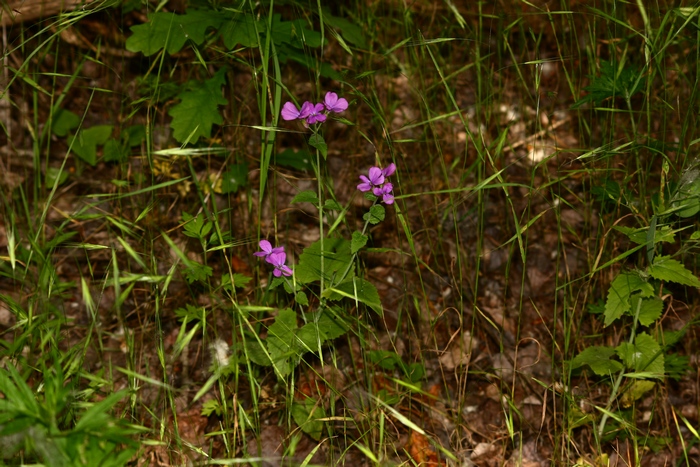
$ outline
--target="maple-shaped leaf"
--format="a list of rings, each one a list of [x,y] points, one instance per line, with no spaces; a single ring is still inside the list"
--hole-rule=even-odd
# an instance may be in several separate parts
[[[615,63],[607,61],[601,60],[600,65],[601,74],[597,77],[593,76],[589,76],[591,83],[583,89],[589,93],[577,101],[572,107],[574,109],[578,108],[589,102],[594,102],[599,105],[603,100],[612,97],[621,97],[627,99],[644,88],[645,79],[641,76],[640,72],[630,67],[619,69]]]
[[[634,272],[626,272],[618,275],[611,284],[606,301],[604,314],[605,318],[605,326],[609,325],[631,309],[630,300],[631,294],[637,291],[641,291],[640,297],[645,298],[653,295],[654,291],[652,286],[643,278],[638,274]]]
[[[126,40],[126,49],[132,52],[141,52],[147,56],[153,55],[164,48],[170,55],[180,51],[188,39],[200,45],[204,40],[208,28],[218,29],[224,20],[219,13],[212,10],[190,10],[184,16],[166,12],[155,13],[149,16],[149,22],[131,27],[132,35]]]
[[[258,34],[265,29],[265,23],[257,21],[253,15],[245,14],[241,14],[229,19],[225,21],[220,29],[220,33],[226,48],[230,50],[239,44],[244,47],[257,47],[259,42],[259,38]]]
[[[210,138],[213,124],[221,124],[223,119],[218,109],[218,105],[224,105],[228,103],[227,99],[222,97],[221,88],[224,84],[226,70],[222,68],[210,80],[190,82],[192,89],[181,92],[177,97],[182,101],[170,109],[168,113],[173,118],[171,125],[175,139],[181,143],[187,142],[194,143],[201,137]]]

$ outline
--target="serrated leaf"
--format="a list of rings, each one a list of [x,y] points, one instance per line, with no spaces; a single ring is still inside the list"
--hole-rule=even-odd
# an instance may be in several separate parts
[[[195,261],[190,261],[185,270],[185,277],[188,283],[201,282],[205,282],[207,278],[212,276],[213,270],[211,267],[201,264]]]
[[[351,248],[351,253],[354,254],[358,252],[361,248],[365,246],[368,240],[368,236],[363,234],[359,231],[355,231],[352,235]]]
[[[246,186],[248,181],[248,165],[244,163],[239,164],[234,164],[229,167],[229,170],[222,174],[221,190],[223,194],[232,193],[236,193],[240,187]]]
[[[196,307],[188,303],[185,308],[179,308],[175,310],[175,314],[181,322],[185,320],[189,322],[204,322],[206,319],[206,309],[203,307]]]
[[[132,52],[141,52],[147,56],[153,55],[164,48],[171,55],[180,51],[188,39],[199,45],[204,41],[207,29],[212,28],[218,29],[223,21],[222,15],[213,10],[189,10],[183,15],[165,12],[158,12],[150,15],[148,23],[130,27],[133,34],[126,40],[126,49]]]
[[[59,109],[53,113],[52,124],[51,130],[54,134],[61,137],[67,136],[70,131],[78,127],[81,118],[73,112],[63,109]]]
[[[628,237],[632,241],[637,244],[647,244],[647,236],[649,227],[636,229],[620,226],[614,226],[614,229],[619,231]],[[675,231],[669,226],[664,226],[660,228],[657,228],[654,234],[654,242],[655,244],[660,242],[673,243],[675,242]]]
[[[371,224],[375,225],[379,223],[384,220],[385,216],[385,207],[379,204],[376,204],[371,207],[369,212],[363,215],[363,219]]]
[[[640,333],[635,338],[634,344],[626,343],[621,344],[616,348],[616,352],[627,368],[635,372],[648,374],[653,378],[663,378],[664,374],[664,356],[661,347],[655,339],[646,333]]]
[[[640,324],[644,326],[648,326],[655,322],[661,316],[663,309],[663,302],[659,297],[646,298],[642,298],[637,295],[633,295],[630,300],[630,309],[629,314],[633,316],[637,312],[637,308],[639,305],[639,314],[638,319]]]
[[[606,302],[604,315],[605,317],[604,323],[606,327],[619,318],[630,309],[630,297],[633,292],[637,291],[641,291],[640,296],[645,297],[652,296],[654,292],[653,287],[637,274],[632,272],[625,272],[618,275],[611,283]]]
[[[308,306],[308,298],[305,292],[301,291],[295,294],[295,300],[299,305],[304,306]]]
[[[674,208],[680,209],[676,213],[679,217],[686,218],[694,216],[700,211],[700,179],[696,173],[695,175],[696,178],[682,184],[674,201],[672,204]]]
[[[348,298],[351,300],[355,300],[366,305],[371,308],[381,316],[383,312],[381,302],[377,289],[373,284],[362,278],[355,277],[327,290],[326,295],[329,300],[339,300],[343,298]]]
[[[318,353],[320,349],[318,344],[322,344],[327,339],[321,328],[314,323],[310,322],[301,327],[295,334],[296,339],[295,344],[296,351],[299,356],[307,352]]]
[[[252,48],[258,46],[259,40],[258,32],[265,30],[265,23],[257,21],[254,16],[247,14],[239,14],[225,21],[220,29],[220,34],[223,39],[225,47],[230,50],[239,44],[244,47]]]
[[[249,337],[248,339],[245,339],[245,353],[249,359],[249,360],[258,365],[263,366],[271,366],[272,362],[266,353],[264,349],[261,344],[264,344],[265,341],[258,342],[258,340],[253,337]]]
[[[186,213],[183,213],[183,220],[185,221],[183,233],[184,235],[202,240],[209,234],[213,227],[213,222],[207,221],[202,213],[198,214],[195,218]]]
[[[178,142],[183,143],[189,139],[188,143],[194,143],[201,137],[210,138],[213,124],[221,124],[223,120],[217,106],[228,104],[227,99],[223,98],[221,89],[225,82],[226,69],[222,68],[209,80],[189,82],[195,86],[193,90],[181,92],[178,96],[180,103],[172,107],[167,113],[173,118],[170,126],[173,130],[173,135]]]
[[[578,368],[584,365],[588,365],[592,369],[594,373],[600,376],[608,376],[620,371],[625,367],[619,362],[610,358],[615,354],[615,348],[601,346],[592,346],[587,348],[576,356],[571,363],[572,369]]]
[[[327,156],[328,147],[323,137],[319,134],[315,134],[310,137],[308,142],[311,147],[313,147],[319,151],[325,160]]]
[[[611,97],[620,97],[628,100],[634,94],[642,90],[645,82],[644,78],[640,76],[640,72],[630,67],[626,67],[621,70],[612,62],[601,60],[600,65],[600,77],[590,76],[591,83],[583,89],[589,93],[577,101],[572,107],[574,110],[589,102],[594,102],[599,105],[604,100]]]
[[[111,136],[113,128],[111,125],[100,125],[82,130],[73,138],[71,149],[74,153],[84,161],[93,166],[97,165],[96,154],[97,146],[105,143]]]
[[[299,193],[292,199],[291,204],[306,202],[312,203],[317,206],[318,204],[318,197],[316,192],[308,190]]]
[[[325,410],[320,402],[312,398],[306,398],[303,404],[298,402],[292,403],[292,416],[296,424],[306,433],[312,438],[318,441],[321,437],[323,430],[323,420],[326,416]]]
[[[678,261],[673,259],[669,256],[660,256],[655,258],[654,263],[649,268],[649,274],[656,279],[693,287],[700,287],[700,281],[692,272],[687,269]]]
[[[335,276],[345,271],[352,262],[352,255],[350,251],[350,242],[344,239],[331,237],[324,239],[324,272],[323,276],[328,283],[331,283]],[[299,261],[295,269],[295,278],[299,284],[304,284],[320,280],[321,276],[321,240],[315,242],[305,249],[299,257]]]

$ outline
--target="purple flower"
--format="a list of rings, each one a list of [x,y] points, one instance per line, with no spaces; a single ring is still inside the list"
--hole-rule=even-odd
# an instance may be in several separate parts
[[[382,197],[383,202],[388,205],[393,204],[394,200],[393,189],[393,185],[390,183],[386,183],[380,187],[376,187],[372,190],[374,195],[378,197]]]
[[[326,114],[322,113],[324,110],[324,105],[320,103],[314,105],[307,101],[302,108],[302,114],[304,111],[304,107],[309,103],[308,112],[305,116],[299,118],[305,118],[308,124],[312,124],[325,121],[327,117]]]
[[[348,107],[348,101],[344,98],[338,98],[337,94],[333,92],[328,92],[325,97],[324,101],[327,111],[332,112],[339,113],[345,111]]]
[[[283,251],[279,252],[274,252],[269,254],[264,260],[275,267],[273,274],[276,277],[280,277],[281,275],[290,276],[294,273],[292,271],[286,264],[286,253]]]
[[[369,169],[368,177],[364,175],[360,175],[360,179],[364,182],[357,185],[358,190],[363,192],[367,192],[383,184],[385,180],[385,176],[383,172],[379,167],[373,167]]]
[[[284,104],[281,112],[281,116],[283,119],[288,121],[293,120],[300,118],[300,111],[295,105],[295,104],[289,101]]]
[[[284,253],[284,247],[277,247],[273,248],[270,242],[266,240],[261,240],[259,243],[260,251],[254,253],[255,256],[262,257],[266,259],[273,254]]]
[[[388,177],[392,175],[396,170],[396,166],[394,163],[390,163],[385,169],[382,169],[382,172],[385,177]]]

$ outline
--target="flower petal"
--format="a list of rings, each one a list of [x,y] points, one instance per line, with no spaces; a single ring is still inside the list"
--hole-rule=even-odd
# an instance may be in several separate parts
[[[287,121],[294,120],[300,118],[300,112],[298,108],[290,101],[285,103],[282,109],[281,114],[282,118]]]
[[[384,169],[382,171],[385,177],[388,177],[394,174],[396,170],[396,165],[393,163],[391,163]]]

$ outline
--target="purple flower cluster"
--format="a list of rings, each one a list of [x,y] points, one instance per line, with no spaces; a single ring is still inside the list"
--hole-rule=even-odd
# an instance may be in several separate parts
[[[307,101],[302,104],[301,109],[298,109],[294,103],[290,101],[285,103],[282,109],[281,114],[282,118],[287,121],[299,119],[304,120],[305,125],[313,124],[325,121],[328,113],[332,112],[336,113],[340,113],[344,111],[348,108],[348,101],[344,98],[338,98],[337,93],[329,92],[325,95],[324,103],[314,103]]]
[[[357,185],[358,190],[365,192],[371,191],[375,196],[380,197],[385,204],[391,204],[394,202],[393,185],[385,180],[396,171],[396,167],[394,163],[392,163],[384,169],[377,167],[373,167],[369,169],[368,176],[360,175],[361,183]]]
[[[286,254],[283,247],[277,247],[273,248],[270,242],[266,240],[260,240],[259,245],[261,251],[255,252],[253,255],[264,258],[266,262],[274,266],[273,276],[278,277],[282,275],[291,276],[293,272],[286,264]]]

